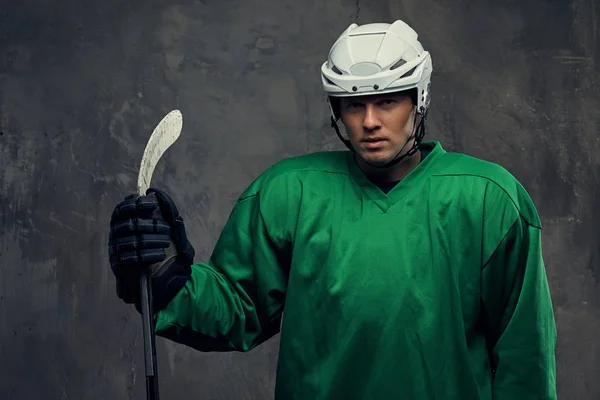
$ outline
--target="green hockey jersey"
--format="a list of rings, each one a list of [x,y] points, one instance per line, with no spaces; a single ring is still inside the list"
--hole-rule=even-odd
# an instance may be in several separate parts
[[[349,151],[320,152],[282,160],[261,174],[239,197],[208,261],[193,264],[191,279],[166,308],[156,315],[156,334],[202,351],[249,351],[281,331],[275,395],[276,400],[351,400],[355,399],[460,400],[555,400],[555,352],[556,332],[551,299],[542,257],[540,220],[530,197],[516,179],[500,166],[462,154],[445,151],[438,141],[422,144],[429,155],[387,194],[365,177]]]

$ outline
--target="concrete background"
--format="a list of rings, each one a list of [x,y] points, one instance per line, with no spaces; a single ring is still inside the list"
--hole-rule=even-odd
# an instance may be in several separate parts
[[[561,399],[600,399],[600,294],[600,141],[598,131],[600,120],[600,4],[595,0],[497,2],[492,0],[443,2],[428,0],[358,2],[354,0],[156,1],[0,0],[0,369],[0,400],[145,399],[140,315],[117,300],[105,250],[110,212],[117,201],[134,189],[139,160],[152,128],[171,108],[182,109],[185,129],[179,142],[166,155],[156,171],[154,183],[172,193],[184,215],[199,258],[207,258],[238,194],[264,169],[281,158],[318,150],[343,148],[327,123],[327,108],[321,92],[318,70],[335,38],[353,21],[360,23],[404,19],[415,28],[434,59],[433,100],[427,139],[441,140],[447,149],[466,152],[504,165],[526,186],[538,208],[544,224],[544,250],[558,324],[558,388]],[[272,396],[278,338],[247,354],[202,354],[158,338],[161,393],[165,399],[266,399]]]

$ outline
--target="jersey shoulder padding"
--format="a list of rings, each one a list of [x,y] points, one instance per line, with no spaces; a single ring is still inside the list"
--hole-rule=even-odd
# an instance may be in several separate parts
[[[280,182],[285,179],[294,176],[317,172],[328,173],[336,173],[347,174],[348,170],[347,161],[348,151],[320,151],[286,158],[279,161],[260,174],[244,192],[240,197],[243,198],[254,195],[262,190],[270,187],[278,181]]]
[[[517,179],[517,178],[506,169],[498,164],[461,153],[451,152],[447,152],[440,159],[432,175],[441,178],[445,176],[463,177],[467,180],[474,180],[479,181],[483,186],[487,186],[491,190],[497,190],[503,192],[511,201],[525,220],[529,223],[535,226],[541,226],[538,213],[532,200],[525,188]]]

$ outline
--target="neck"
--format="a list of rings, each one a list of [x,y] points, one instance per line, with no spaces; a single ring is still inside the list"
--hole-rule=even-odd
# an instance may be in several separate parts
[[[373,182],[396,182],[401,180],[413,170],[421,162],[421,152],[417,151],[414,155],[407,157],[397,164],[387,168],[376,168],[366,163],[359,157],[355,154],[354,158],[360,168],[368,179]]]

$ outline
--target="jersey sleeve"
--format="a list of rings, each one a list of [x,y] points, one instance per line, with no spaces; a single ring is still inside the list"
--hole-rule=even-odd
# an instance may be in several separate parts
[[[486,328],[490,358],[494,375],[493,388],[493,398],[497,400],[545,400],[556,399],[555,345],[557,336],[550,292],[542,256],[541,227],[534,218],[528,218],[504,192],[491,191],[486,207],[484,238],[488,238],[488,247],[492,242],[496,244],[482,267],[482,294],[483,316]]]
[[[251,186],[237,201],[218,239],[212,254],[207,262],[197,262],[193,264],[191,278],[167,307],[156,314],[156,334],[201,351],[247,351],[257,346],[278,333],[285,298],[290,258],[290,237],[286,236],[287,212],[292,203],[284,187],[279,194],[267,189],[262,191]]]

